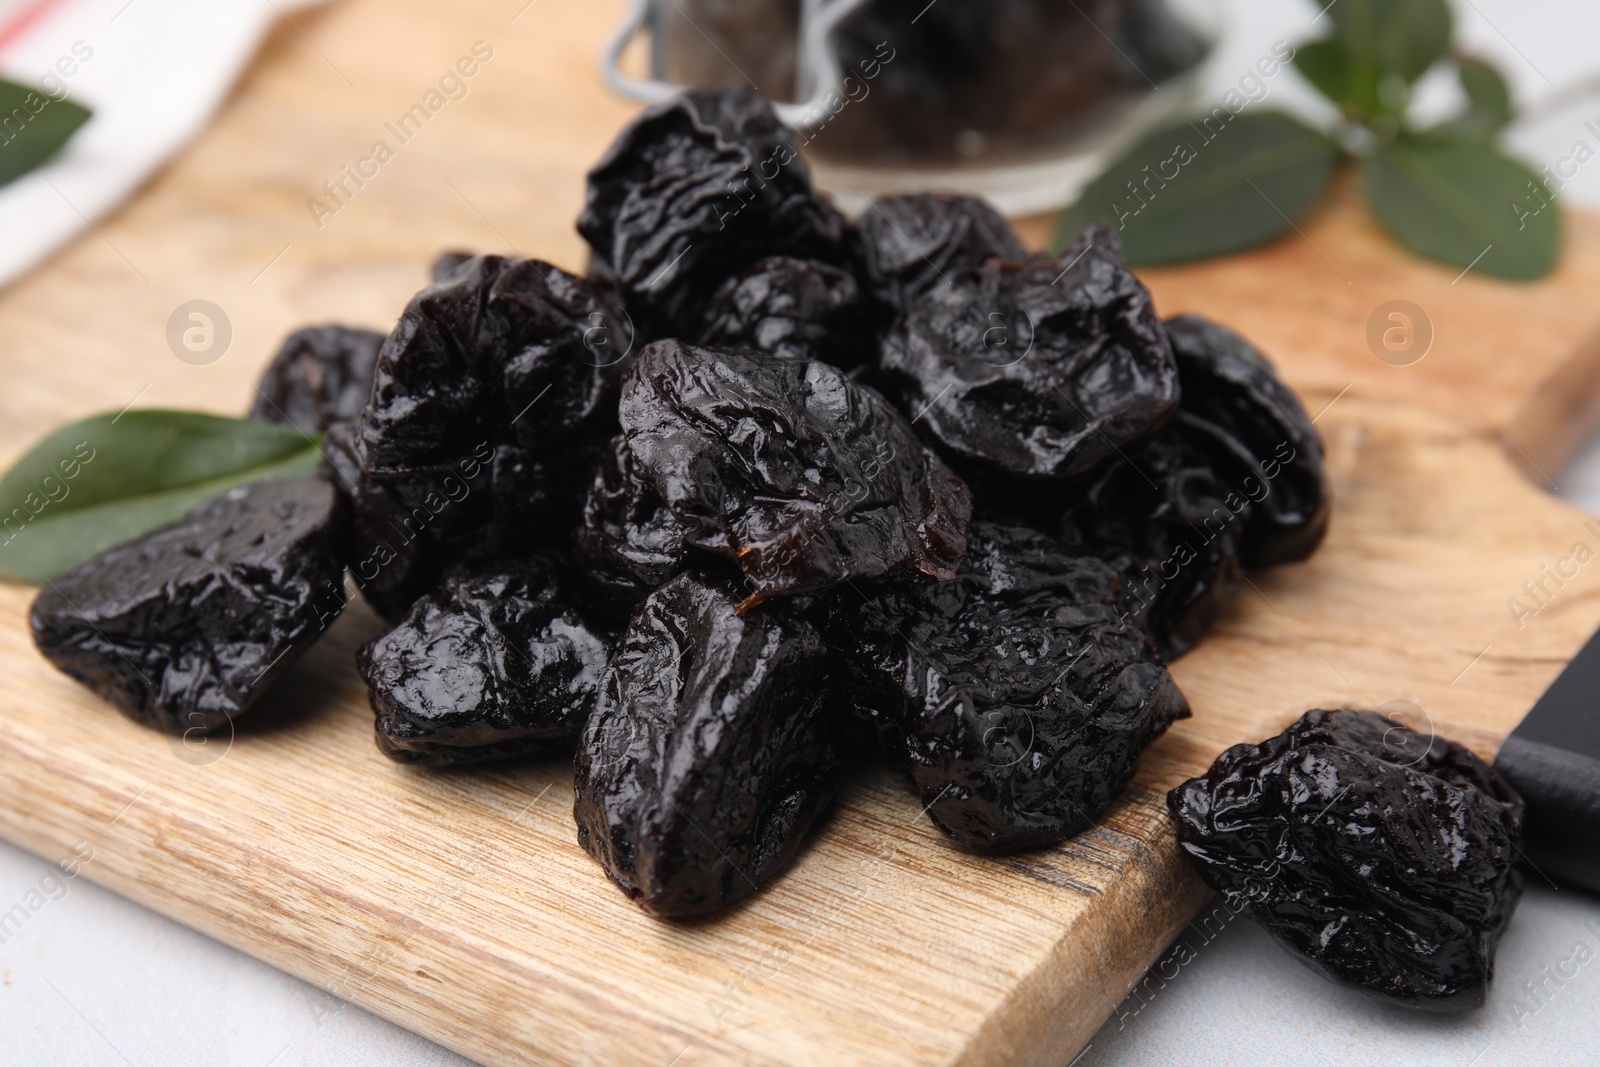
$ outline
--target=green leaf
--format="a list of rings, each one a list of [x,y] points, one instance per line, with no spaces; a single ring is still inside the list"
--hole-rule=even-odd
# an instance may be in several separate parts
[[[1078,203],[1063,215],[1057,237],[1058,249],[1070,245],[1088,222],[1103,221],[1117,229],[1131,265],[1180,262],[1222,255],[1261,245],[1285,231],[1317,201],[1329,184],[1342,154],[1336,144],[1323,134],[1280,112],[1231,114],[1220,108],[1194,122],[1168,127],[1145,137],[1090,185]]]
[[[1318,91],[1340,106],[1346,117],[1359,121],[1383,111],[1381,78],[1376,68],[1370,65],[1359,68],[1352,62],[1351,54],[1339,40],[1330,39],[1310,42],[1297,48],[1293,61],[1300,72]]]
[[[145,410],[97,416],[62,427],[37,444],[0,479],[0,578],[36,583],[50,580],[112,547],[175,522],[201,502],[233,486],[265,478],[301,477],[314,473],[324,462],[317,442],[288,427],[256,420],[240,420],[182,411]]]
[[[1469,58],[1458,59],[1458,77],[1468,97],[1470,113],[1492,123],[1497,130],[1510,122],[1513,112],[1510,91],[1504,78],[1495,67],[1485,61]]]
[[[1347,50],[1353,67],[1376,71],[1379,77],[1395,75],[1409,85],[1448,53],[1453,29],[1452,12],[1446,0],[1338,0],[1326,10],[1334,25],[1334,37]]]
[[[1490,140],[1512,120],[1513,109],[1509,87],[1497,69],[1484,61],[1468,58],[1457,59],[1458,77],[1468,100],[1466,112],[1460,117],[1434,128],[1429,135],[1454,140],[1473,139]]]
[[[1486,143],[1410,135],[1382,147],[1366,164],[1366,188],[1370,206],[1384,226],[1416,254],[1456,267],[1511,280],[1536,280],[1551,271],[1559,252],[1561,233],[1559,206],[1531,169],[1505,156]]]
[[[52,156],[91,115],[90,111],[70,101],[54,99],[37,90],[0,79],[0,186],[7,183],[35,168]]]

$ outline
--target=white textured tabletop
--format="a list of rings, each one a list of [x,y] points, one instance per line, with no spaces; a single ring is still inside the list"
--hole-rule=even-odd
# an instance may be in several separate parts
[[[27,919],[0,927],[0,1067],[337,1067],[466,1064],[458,1056],[80,879],[60,879],[56,856],[37,857],[0,843],[0,916],[21,904]],[[1468,1018],[1424,1018],[1383,1007],[1319,979],[1244,919],[1193,928],[1135,992],[1076,1061],[1078,1066],[1210,1064],[1469,1067],[1600,1064],[1600,900],[1544,883],[1536,875],[1502,945],[1491,1004]],[[1538,102],[1600,73],[1600,8],[1591,0],[1456,0],[1467,47],[1502,63],[1521,100]],[[1214,68],[1218,95],[1277,40],[1302,41],[1317,10],[1308,0],[1229,0],[1232,29]],[[1515,144],[1535,164],[1553,163],[1582,139],[1600,148],[1585,122],[1600,125],[1600,92],[1591,92],[1516,133]],[[1559,479],[1563,496],[1600,513],[1599,441]],[[1600,167],[1582,169],[1564,192],[1568,203],[1600,210]],[[1297,84],[1273,84],[1278,105],[1299,109],[1318,106]],[[1449,89],[1443,80],[1423,87],[1422,105],[1449,108]],[[537,32],[535,7],[521,20]]]

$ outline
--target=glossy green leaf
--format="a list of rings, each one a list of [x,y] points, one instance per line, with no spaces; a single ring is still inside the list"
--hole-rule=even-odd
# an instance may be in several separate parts
[[[1510,122],[1513,112],[1510,90],[1507,83],[1496,67],[1482,60],[1463,58],[1458,61],[1458,77],[1468,97],[1471,113],[1493,124],[1497,130]]]
[[[1467,109],[1463,115],[1430,131],[1430,139],[1444,138],[1454,140],[1471,139],[1490,140],[1512,120],[1513,109],[1509,87],[1497,69],[1484,61],[1463,58],[1457,61],[1459,79],[1468,101]]]
[[[191,412],[148,410],[96,416],[61,428],[37,444],[0,479],[0,578],[31,582],[49,581],[111,547],[175,522],[197,504],[233,486],[268,477],[300,477],[316,472],[324,462],[317,443],[291,428],[261,421],[231,419]]]
[[[1559,253],[1561,230],[1559,207],[1531,169],[1505,156],[1483,141],[1406,137],[1382,147],[1366,164],[1366,189],[1372,211],[1392,234],[1412,251],[1455,268],[1513,280],[1536,280],[1551,271]]]
[[[0,185],[4,185],[38,166],[54,154],[92,115],[88,110],[70,101],[54,99],[35,89],[0,79]]]
[[[1360,120],[1381,111],[1381,81],[1378,70],[1372,65],[1358,67],[1352,62],[1350,53],[1339,40],[1330,39],[1310,42],[1297,47],[1293,62],[1302,75],[1320,92],[1338,105],[1348,118]]]
[[[1334,29],[1333,38],[1342,44],[1356,68],[1376,70],[1380,76],[1395,75],[1409,83],[1416,81],[1427,69],[1448,53],[1453,29],[1452,11],[1446,0],[1339,0],[1326,10]]]
[[[1342,156],[1339,147],[1323,134],[1280,112],[1230,114],[1222,108],[1191,123],[1168,127],[1144,138],[1089,186],[1077,204],[1063,215],[1057,238],[1058,249],[1070,245],[1088,222],[1104,221],[1118,231],[1131,265],[1158,264],[1206,258],[1255,247],[1283,233],[1321,198]]]

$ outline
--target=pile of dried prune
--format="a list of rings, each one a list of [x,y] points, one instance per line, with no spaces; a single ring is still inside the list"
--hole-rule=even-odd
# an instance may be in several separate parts
[[[1374,712],[1311,710],[1284,733],[1257,745],[1237,745],[1222,754],[1206,775],[1178,786],[1168,796],[1181,844],[1207,883],[1262,924],[1281,944],[1327,975],[1386,1001],[1439,1013],[1465,1012],[1485,1003],[1495,949],[1523,890],[1523,878],[1514,867],[1522,835],[1523,803],[1492,768],[1460,744],[1420,733]]]
[[[1222,614],[1245,566],[1304,558],[1327,527],[1327,491],[1316,430],[1262,357],[1225,329],[1188,318],[1165,324],[1108,229],[1093,228],[1062,258],[1028,253],[1003,219],[978,201],[942,194],[893,197],[851,225],[813,187],[793,136],[750,90],[699,90],[642,114],[592,172],[580,229],[593,251],[585,278],[536,260],[446,252],[386,338],[336,327],[294,335],[261,384],[258,412],[323,435],[326,478],[299,486],[262,485],[201,508],[179,526],[108,554],[39,597],[34,628],[51,658],[140,717],[176,730],[238,713],[316,632],[310,599],[347,569],[350,582],[393,627],[359,652],[381,750],[401,763],[443,765],[576,752],[579,841],[633,900],[662,917],[712,912],[770,883],[793,858],[830,801],[840,765],[886,758],[906,771],[928,816],[954,846],[987,854],[1053,845],[1093,824],[1134,774],[1141,752],[1190,709],[1166,668]]]

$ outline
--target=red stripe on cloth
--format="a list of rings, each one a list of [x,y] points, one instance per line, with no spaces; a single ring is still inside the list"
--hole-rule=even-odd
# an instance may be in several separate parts
[[[8,21],[0,24],[0,52],[4,51],[8,46],[26,34],[29,29],[48,14],[71,0],[34,0],[19,11]]]

